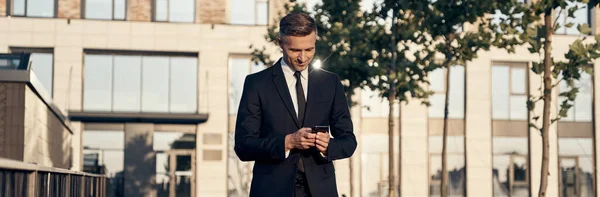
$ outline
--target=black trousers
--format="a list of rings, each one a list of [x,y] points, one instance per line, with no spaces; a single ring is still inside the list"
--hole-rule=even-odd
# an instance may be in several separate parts
[[[306,174],[303,172],[297,171],[295,186],[295,188],[294,197],[312,197],[312,196],[309,189],[307,180],[306,179]]]

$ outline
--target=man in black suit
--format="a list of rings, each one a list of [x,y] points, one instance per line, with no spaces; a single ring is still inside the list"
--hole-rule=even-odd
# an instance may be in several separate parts
[[[315,53],[315,46],[317,34],[315,20],[305,13],[291,13],[281,19],[278,41],[284,56],[274,65],[262,71],[246,77],[242,96],[238,112],[235,134],[235,152],[242,161],[255,161],[250,196],[263,197],[319,196],[328,197],[338,196],[334,168],[332,161],[350,157],[355,151],[357,144],[347,103],[339,76],[321,69],[313,69],[309,66]],[[329,132],[315,132],[310,128],[316,126],[329,126]]]

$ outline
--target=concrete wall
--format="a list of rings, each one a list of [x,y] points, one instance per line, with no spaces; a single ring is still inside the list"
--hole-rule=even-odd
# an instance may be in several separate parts
[[[41,165],[67,169],[71,168],[72,150],[71,143],[72,133],[45,103],[27,86],[25,86],[25,106],[24,110],[25,114],[24,137],[24,156],[23,161],[26,162],[36,163]]]

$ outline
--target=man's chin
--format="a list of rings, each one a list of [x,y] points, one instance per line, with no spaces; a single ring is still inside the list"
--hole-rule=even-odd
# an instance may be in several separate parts
[[[308,69],[308,64],[303,64],[305,65],[294,65],[294,68],[298,71],[302,71],[306,69],[307,67]]]

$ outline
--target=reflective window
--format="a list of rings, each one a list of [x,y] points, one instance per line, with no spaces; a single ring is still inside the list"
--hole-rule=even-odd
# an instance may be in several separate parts
[[[30,59],[31,63],[31,67],[34,73],[38,79],[42,83],[43,87],[49,94],[52,98],[53,92],[53,61],[54,61],[52,53],[31,53]]]
[[[194,22],[195,18],[195,0],[155,0],[155,5],[154,9],[155,9],[154,17],[155,21],[174,22]]]
[[[126,55],[103,55],[89,54],[85,56],[84,75],[84,111],[91,111],[147,112],[178,113],[197,113],[197,75],[197,58],[193,57],[144,56]]]
[[[492,141],[493,157],[493,181],[492,183],[494,196],[501,197],[529,197],[529,183],[528,154],[528,141],[527,137],[516,137],[494,136]]]
[[[132,111],[140,111],[140,90],[141,80],[140,82],[141,74],[141,56],[123,56],[115,55],[113,61],[114,66],[113,71],[114,80],[113,78],[113,111],[120,111],[129,112]]]
[[[231,57],[229,61],[229,114],[237,114],[238,109],[241,98],[243,91],[244,82],[247,75],[258,72],[267,67],[262,64],[257,64],[252,62],[250,58],[246,57]]]
[[[156,181],[157,197],[169,197],[170,184],[176,184],[175,191],[178,195],[187,196],[191,193],[191,182],[193,174],[192,168],[193,162],[193,152],[195,152],[196,146],[196,134],[185,133],[181,132],[157,131],[153,133],[153,149],[156,155]]]
[[[55,6],[56,0],[14,0],[12,3],[12,14],[15,16],[20,16],[41,17],[55,17]]]
[[[110,19],[125,20],[125,7],[126,5],[125,0],[85,0],[85,19],[103,19],[112,20]]]
[[[594,188],[595,184],[594,171],[595,167],[593,153],[593,138],[570,138],[564,137],[558,139],[559,147],[559,162],[560,170],[559,174],[560,188],[560,197],[591,197],[595,196]]]
[[[87,130],[83,132],[84,171],[89,173],[102,174],[107,175],[109,179],[107,183],[107,196],[116,197],[120,197],[124,196],[124,190],[123,192],[124,184],[123,185],[124,178],[123,174],[124,162],[124,150],[125,146],[124,141],[124,131],[94,131]]]
[[[197,87],[198,65],[197,58],[187,57],[171,57],[170,60],[170,80],[171,78],[170,87],[170,104],[169,102],[171,112],[177,112],[192,113],[197,111],[197,93],[198,89],[196,88],[191,89],[190,87]]]
[[[567,121],[584,122],[591,122],[593,113],[592,109],[592,98],[593,92],[592,79],[590,74],[586,72],[582,72],[580,80],[575,80],[573,85],[579,88],[579,91],[576,96],[574,102],[572,102],[573,106],[569,109],[567,113],[567,117],[561,118],[561,122]],[[565,81],[560,81],[558,92],[565,92],[570,90]],[[559,100],[558,104],[557,109],[559,109],[562,102],[568,98],[560,96],[558,99]]]
[[[268,0],[231,0],[230,3],[231,7],[230,16],[231,20],[231,24],[256,25],[268,25]]]
[[[580,35],[580,33],[577,28],[578,25],[584,24],[588,24],[592,27],[590,8],[587,3],[579,2],[575,2],[567,1],[567,5],[566,9],[562,10],[563,9],[558,8],[554,11],[556,20],[558,25],[560,25],[556,32],[558,34]],[[581,8],[574,12],[573,17],[568,17],[568,10],[575,7]],[[573,23],[573,27],[566,27],[564,26],[569,23]]]
[[[466,183],[465,168],[464,145],[464,136],[448,136],[447,141],[447,156],[448,186],[448,195],[454,197],[465,196],[465,189]],[[429,194],[433,197],[441,196],[442,165],[442,148],[443,136],[429,136]]]
[[[113,94],[112,86],[113,77],[112,56],[110,55],[85,55],[84,60],[85,63],[84,68],[84,93],[83,91],[84,99],[83,108],[87,111],[108,111],[112,110],[112,92]]]
[[[449,114],[449,118],[464,118],[464,97],[465,93],[464,89],[465,85],[464,66],[451,66],[450,71]],[[429,117],[432,118],[444,118],[445,90],[445,85],[446,79],[445,69],[438,69],[431,72],[429,76],[429,80],[431,84],[430,90],[435,92],[430,98]]]
[[[514,64],[508,65],[497,64],[492,67],[492,118],[496,120],[527,120],[528,113],[526,105],[527,97],[527,71],[526,67]]]

